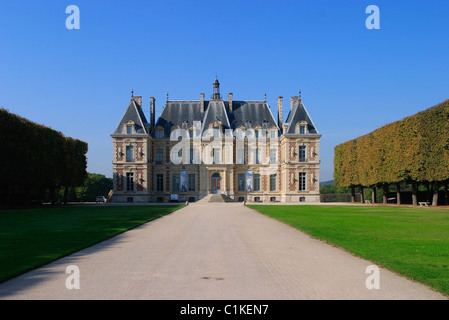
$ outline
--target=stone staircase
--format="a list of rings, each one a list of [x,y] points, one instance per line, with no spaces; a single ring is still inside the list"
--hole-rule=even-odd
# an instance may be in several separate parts
[[[222,194],[209,194],[198,201],[196,202],[199,203],[209,203],[214,202],[212,203],[217,203],[234,202],[234,200],[227,196]]]

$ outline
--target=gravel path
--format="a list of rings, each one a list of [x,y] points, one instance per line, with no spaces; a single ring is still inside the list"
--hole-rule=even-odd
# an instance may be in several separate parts
[[[222,204],[206,203],[202,204],[192,204],[174,213],[156,220],[1,284],[0,289],[0,299],[186,299],[190,300],[201,299],[360,299],[447,299],[444,296],[422,285],[408,280],[380,267],[380,289],[367,289],[366,280],[370,276],[365,269],[373,263],[353,256],[349,253],[316,240],[301,232],[245,207],[240,203],[230,203]],[[80,289],[66,289],[66,267],[70,265],[76,265],[80,272]]]

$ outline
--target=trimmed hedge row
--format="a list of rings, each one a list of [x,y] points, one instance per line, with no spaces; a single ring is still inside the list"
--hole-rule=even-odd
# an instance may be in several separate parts
[[[87,176],[87,163],[86,154],[89,146],[85,142],[67,137],[61,133],[50,128],[35,123],[11,113],[4,109],[0,109],[0,149],[2,150],[0,160],[0,204],[6,205],[13,204],[28,204],[33,200],[41,203],[45,195],[49,193],[51,201],[55,201],[56,190],[62,187],[81,186]]]
[[[335,147],[334,164],[334,175],[335,185],[339,187],[381,187],[385,188],[390,184],[395,184],[399,192],[399,184],[404,182],[412,185],[414,192],[414,199],[412,203],[416,204],[416,190],[419,183],[431,184],[436,195],[441,185],[449,182],[449,99],[441,103],[414,115],[386,125],[363,136],[346,142]]]

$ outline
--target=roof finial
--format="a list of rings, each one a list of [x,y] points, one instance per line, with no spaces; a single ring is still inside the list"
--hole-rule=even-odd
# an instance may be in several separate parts
[[[264,94],[264,101],[266,102],[267,101],[266,98],[266,91]]]
[[[301,90],[299,90],[299,96],[298,97],[300,101],[301,99]]]
[[[167,97],[167,102],[169,99],[169,95],[168,91],[166,95]]]
[[[131,92],[131,97],[134,97],[134,93],[133,88]]]

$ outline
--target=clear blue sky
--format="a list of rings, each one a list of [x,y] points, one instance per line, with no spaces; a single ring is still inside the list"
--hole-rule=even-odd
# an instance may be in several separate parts
[[[158,116],[168,93],[173,100],[198,100],[202,91],[208,98],[212,91],[212,83],[217,72],[223,97],[233,91],[235,100],[263,99],[264,92],[276,118],[276,97],[284,96],[284,120],[289,106],[289,97],[297,95],[300,88],[304,103],[321,134],[321,181],[333,179],[333,152],[336,145],[369,132],[385,124],[416,113],[449,98],[449,1],[352,0],[328,1],[271,1],[195,1],[80,0],[12,1],[1,0],[0,5],[0,105],[17,114],[60,131],[66,135],[89,142],[88,171],[112,176],[112,134],[129,101],[131,89],[145,100],[143,106],[149,119],[149,96],[155,96]],[[373,4],[380,8],[380,30],[369,30],[365,27],[366,7]],[[80,8],[80,30],[67,30],[65,8],[72,3]]]

